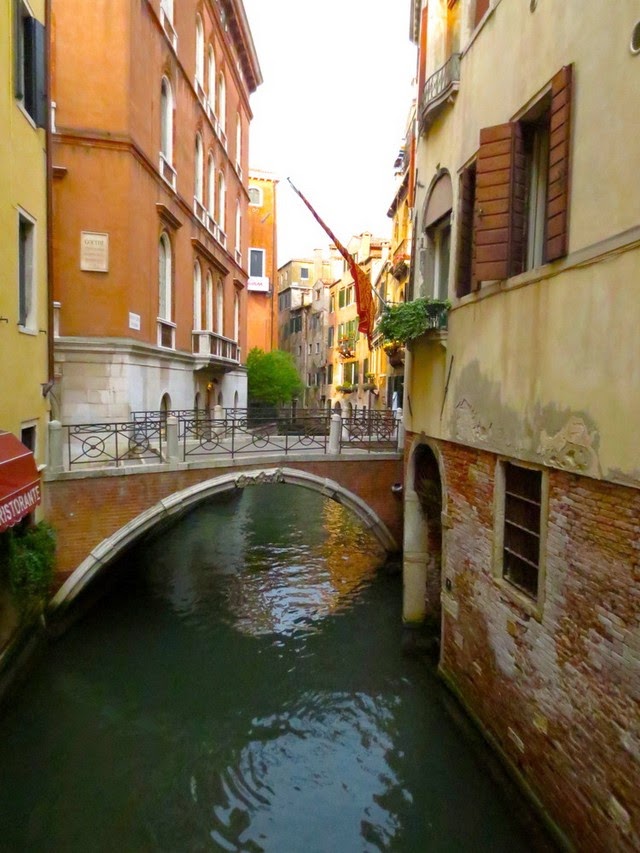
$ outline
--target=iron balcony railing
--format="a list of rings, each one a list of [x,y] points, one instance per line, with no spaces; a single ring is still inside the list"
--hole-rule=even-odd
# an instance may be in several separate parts
[[[421,111],[423,120],[440,105],[448,95],[457,90],[460,79],[460,53],[454,53],[449,58],[439,69],[428,78],[424,85],[421,101]]]

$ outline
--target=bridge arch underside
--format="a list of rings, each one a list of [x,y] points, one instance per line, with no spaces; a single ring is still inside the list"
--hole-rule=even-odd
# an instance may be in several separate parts
[[[373,509],[357,495],[336,481],[308,472],[291,468],[265,468],[241,472],[237,471],[219,475],[176,492],[161,500],[128,522],[114,533],[101,541],[69,576],[55,594],[50,603],[50,612],[67,607],[91,582],[99,577],[106,568],[144,536],[155,528],[163,527],[211,497],[251,485],[279,483],[301,486],[315,491],[343,505],[354,513],[377,539],[388,553],[396,553],[399,549],[395,538],[385,523]]]

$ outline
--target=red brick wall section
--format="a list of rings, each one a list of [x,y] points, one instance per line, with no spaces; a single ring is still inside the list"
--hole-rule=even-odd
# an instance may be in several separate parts
[[[442,667],[470,707],[528,779],[553,818],[583,851],[636,851],[640,849],[640,491],[553,470],[549,471],[549,501],[545,600],[541,620],[526,612],[506,584],[492,578],[494,455],[469,448],[443,442],[450,529],[446,531],[446,564],[442,574],[452,581],[451,604],[443,608],[444,632]]]
[[[88,555],[92,549],[138,515],[172,494],[195,484],[232,472],[238,475],[253,469],[250,465],[239,468],[198,469],[94,478],[56,480],[48,482],[45,492],[46,517],[56,530],[58,539],[57,572],[60,584]],[[334,480],[356,494],[370,506],[387,526],[400,546],[402,542],[402,500],[391,493],[391,485],[401,478],[401,460],[364,461],[287,462],[286,468],[299,468],[319,477]],[[253,468],[264,468],[270,466],[260,465]]]

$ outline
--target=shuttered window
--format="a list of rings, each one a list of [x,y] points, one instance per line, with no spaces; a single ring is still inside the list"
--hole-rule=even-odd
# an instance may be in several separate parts
[[[31,117],[36,125],[43,128],[47,126],[47,105],[46,32],[44,26],[35,18],[31,16],[22,0],[15,0],[14,5],[15,28],[14,71],[14,93],[16,98],[21,101],[26,111]]]
[[[482,129],[474,176],[466,170],[461,174],[457,266],[457,295],[464,295],[484,281],[505,279],[533,266],[555,260],[567,254],[570,171],[571,111],[571,66],[566,66],[552,79],[550,91],[534,117]]]
[[[564,66],[552,80],[552,89],[549,164],[549,177],[547,201],[547,221],[546,260],[551,261],[566,255],[568,250],[568,214],[570,143],[571,123],[572,79],[572,66]]]
[[[511,463],[505,463],[504,523],[503,544],[503,577],[521,591],[533,598],[537,598],[540,555],[542,487],[542,472],[522,467]]]

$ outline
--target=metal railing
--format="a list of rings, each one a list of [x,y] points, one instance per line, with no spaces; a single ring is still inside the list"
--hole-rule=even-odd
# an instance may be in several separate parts
[[[439,100],[444,95],[458,83],[460,79],[460,53],[454,53],[449,58],[441,67],[428,78],[424,85],[421,101],[421,110],[424,118],[429,111]]]
[[[297,452],[338,453],[343,449],[371,452],[394,452],[400,445],[400,419],[391,411],[356,410],[341,417],[327,409],[295,409],[264,411],[248,409],[223,409],[217,406],[214,418],[209,410],[140,411],[132,413],[132,421],[118,423],[76,424],[61,427],[66,434],[66,460],[60,459],[59,470],[91,465],[98,468],[149,463],[187,462],[206,456],[235,457],[250,454],[288,454]]]
[[[131,464],[149,460],[155,462],[163,461],[163,444],[164,432],[161,421],[132,421],[120,423],[79,424],[66,426],[67,440],[67,455],[69,467],[92,464],[101,466]]]

